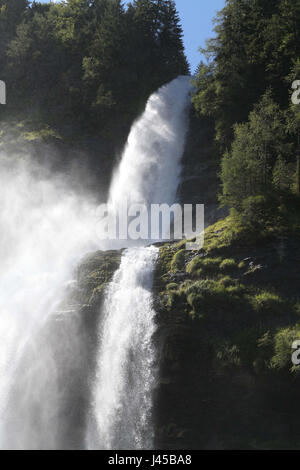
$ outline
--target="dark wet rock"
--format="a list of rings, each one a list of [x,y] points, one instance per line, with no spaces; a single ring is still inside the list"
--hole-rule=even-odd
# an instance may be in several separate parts
[[[217,255],[201,253],[204,260],[208,257],[233,258],[236,265],[227,282],[229,286],[221,303],[217,289],[206,301],[205,309],[201,312],[201,303],[191,315],[191,299],[187,297],[187,283],[208,282],[216,289],[220,288],[224,274],[220,269],[210,275],[190,275],[182,271],[172,273],[171,262],[179,247],[176,243],[162,246],[155,278],[155,305],[158,327],[155,339],[159,355],[160,378],[155,399],[156,447],[167,449],[300,449],[300,433],[298,427],[300,416],[298,405],[300,377],[291,371],[288,349],[286,365],[279,368],[270,366],[275,353],[274,339],[276,334],[299,323],[299,314],[295,308],[300,296],[300,239],[294,235],[280,240],[267,240],[251,246],[235,246],[230,249],[219,250]],[[281,304],[264,310],[255,304],[255,296],[260,294],[263,302],[263,292],[279,297]],[[186,253],[186,266],[198,253]]]

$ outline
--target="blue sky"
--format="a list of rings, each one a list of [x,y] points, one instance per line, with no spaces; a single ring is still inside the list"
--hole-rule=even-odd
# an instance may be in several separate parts
[[[205,41],[213,36],[213,19],[215,16],[217,11],[222,9],[225,5],[225,0],[176,0],[177,8],[179,12],[184,32],[184,39],[186,51],[193,72],[194,72],[202,57],[198,51],[199,46],[205,46]]]
[[[212,21],[217,11],[223,8],[225,4],[225,0],[175,0],[181,19],[184,32],[184,39],[187,55],[193,72],[194,72],[201,59],[201,55],[198,51],[199,46],[205,46],[205,40],[211,37],[213,33],[213,26]],[[43,3],[48,0],[42,0]]]

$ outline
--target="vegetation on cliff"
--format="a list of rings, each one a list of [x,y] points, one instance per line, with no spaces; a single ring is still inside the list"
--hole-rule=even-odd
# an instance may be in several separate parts
[[[59,128],[74,127],[74,135],[79,125],[81,132],[91,131],[113,136],[126,135],[132,122],[143,107],[148,96],[157,88],[180,74],[188,74],[189,68],[184,53],[181,28],[174,0],[135,0],[126,8],[121,0],[69,0],[59,3],[42,3],[23,0],[0,0],[0,26],[1,48],[0,61],[1,79],[6,82],[8,98],[6,108],[1,110],[1,114],[24,116],[28,120],[51,125]]]
[[[208,448],[300,448],[300,437],[297,427],[297,389],[300,380],[299,368],[292,363],[292,342],[300,339],[299,283],[298,266],[300,254],[299,231],[292,233],[266,231],[254,237],[231,215],[207,229],[204,248],[196,252],[186,251],[183,242],[164,245],[161,249],[155,280],[156,308],[158,313],[160,354],[162,377],[159,391],[157,421],[159,446],[183,447]],[[189,413],[185,411],[188,402]]]
[[[126,6],[122,0],[68,0],[61,2],[44,2],[21,0],[0,0],[0,62],[1,80],[6,82],[7,105],[0,105],[0,149],[13,155],[29,154],[49,168],[71,172],[75,166],[86,175],[88,189],[98,189],[104,197],[111,179],[113,168],[124,146],[132,123],[141,113],[150,94],[159,87],[180,75],[189,73],[189,66],[185,57],[180,20],[173,0],[135,0]]]
[[[195,80],[196,92],[193,98],[193,102],[196,114],[210,119],[215,129],[215,140],[219,155],[221,184],[220,197],[222,204],[235,209],[246,216],[250,206],[258,208],[258,219],[263,199],[270,215],[277,219],[280,210],[282,198],[295,194],[299,195],[299,161],[300,157],[299,138],[300,127],[299,120],[299,106],[291,103],[292,81],[299,79],[299,64],[300,40],[298,32],[300,27],[300,1],[292,2],[284,0],[254,0],[250,1],[238,0],[227,0],[225,8],[217,15],[216,37],[208,41],[205,53],[209,62],[200,64]]]

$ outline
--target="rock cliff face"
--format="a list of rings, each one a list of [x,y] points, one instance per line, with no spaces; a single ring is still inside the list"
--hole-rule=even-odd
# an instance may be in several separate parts
[[[98,321],[100,317],[104,291],[107,285],[111,280],[115,271],[119,268],[121,257],[121,252],[115,251],[98,251],[87,256],[83,259],[75,274],[75,282],[71,285],[64,301],[60,308],[63,313],[63,327],[69,328],[68,323],[71,317],[71,324],[75,322],[76,326],[80,332],[81,350],[81,364],[77,365],[80,370],[78,374],[84,384],[82,388],[79,392],[82,401],[87,400],[89,396],[89,389],[88,384],[93,380],[96,363],[96,355],[98,341],[97,332]]]
[[[300,448],[300,435],[297,423],[299,419],[297,404],[300,378],[296,367],[292,371],[291,346],[294,339],[300,339],[298,294],[300,279],[299,273],[300,247],[299,239],[294,237],[279,240],[273,239],[262,240],[259,245],[248,242],[224,243],[231,223],[223,221],[208,229],[205,248],[199,252],[186,252],[181,244],[169,244],[161,248],[155,281],[155,305],[159,327],[156,340],[160,353],[160,381],[157,392],[155,405],[158,448],[233,449]]]
[[[192,117],[184,158],[180,196],[183,203],[205,203],[206,228],[205,247],[198,252],[185,251],[184,242],[162,245],[156,272],[154,291],[158,325],[156,341],[160,356],[160,379],[156,396],[155,408],[157,448],[202,448],[207,449],[254,448],[300,448],[300,433],[297,426],[299,415],[297,404],[300,375],[298,367],[293,366],[291,359],[293,341],[300,338],[299,270],[300,252],[300,238],[294,234],[274,235],[250,235],[236,228],[234,220],[218,207],[218,166],[214,158],[211,128],[208,122],[201,123]]]
[[[77,281],[73,289],[70,293],[69,298],[71,302],[76,304],[79,309],[80,313],[85,329],[90,336],[88,343],[89,343],[92,357],[97,339],[95,336],[97,329],[96,327],[103,300],[103,296],[106,286],[111,280],[115,271],[119,268],[121,257],[121,251],[98,251],[87,256],[82,262],[78,268],[77,273]]]
[[[217,153],[214,148],[214,137],[213,126],[205,119],[201,120],[195,117],[191,111],[189,130],[186,141],[185,150],[182,161],[182,169],[181,182],[178,193],[179,198],[182,204],[205,204],[205,225],[208,226],[223,217],[227,215],[227,211],[219,207],[218,199],[219,183],[218,177],[219,167]]]
[[[62,175],[72,178],[75,185],[87,194],[97,195],[102,201],[106,201],[112,174],[117,159],[125,144],[127,135],[125,131],[116,133],[112,136],[100,137],[94,134],[83,133],[82,128],[66,125],[61,129],[62,133],[50,127],[35,123],[30,124],[22,121],[2,121],[0,133],[0,158],[2,151],[13,159],[30,157],[32,163],[36,163],[39,168],[45,171],[49,170],[54,174]]]

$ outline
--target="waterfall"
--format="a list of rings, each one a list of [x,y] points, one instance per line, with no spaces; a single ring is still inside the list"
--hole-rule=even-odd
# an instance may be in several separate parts
[[[69,403],[80,397],[74,393],[79,387],[84,347],[81,343],[80,320],[76,315],[76,305],[72,315],[64,311],[61,302],[72,285],[73,272],[84,254],[96,250],[99,244],[94,228],[96,206],[95,201],[87,197],[86,192],[80,193],[79,186],[74,179],[56,175],[35,163],[28,157],[17,155],[8,156],[0,151],[0,200],[0,230],[1,234],[0,255],[1,259],[0,272],[0,449],[49,449],[78,447],[83,437],[78,433],[80,416],[76,416]]]
[[[93,415],[95,419],[94,429],[89,436],[89,446],[93,448],[112,449],[153,449],[152,397],[156,376],[156,358],[152,340],[155,329],[155,312],[153,311],[151,294],[154,268],[158,252],[157,248],[144,246],[137,247],[131,246],[122,256],[121,265],[107,289],[103,310],[103,317],[99,324],[99,344],[97,373],[93,391]],[[188,77],[179,77],[152,95],[141,118],[133,126],[122,159],[112,181],[109,202],[116,211],[125,199],[130,204],[142,203],[148,205],[158,203],[174,204],[181,171],[180,162],[182,156],[187,128],[187,109],[190,86]]]
[[[150,420],[151,416],[151,394],[154,383],[155,352],[152,343],[152,337],[155,330],[154,315],[151,292],[153,270],[158,251],[154,247],[150,248],[128,250],[122,258],[120,268],[116,273],[107,290],[104,306],[104,318],[100,325],[100,340],[102,344],[99,355],[98,372],[94,406],[100,440],[100,447],[107,449],[122,449],[139,448],[143,449],[151,446],[152,432]]]
[[[110,189],[109,200],[110,204],[117,209],[126,198],[129,205],[139,203],[152,204],[165,203],[170,205],[174,203],[180,178],[181,169],[180,162],[184,149],[187,126],[187,109],[189,93],[191,90],[190,77],[181,76],[164,86],[150,97],[143,114],[132,127],[121,161],[114,175]]]
[[[7,155],[0,151],[0,229],[1,235],[0,254],[1,258],[0,273],[0,449],[152,448],[153,444],[152,397],[155,381],[156,359],[152,339],[155,332],[155,313],[153,309],[151,292],[154,268],[159,251],[147,243],[140,247],[125,242],[121,265],[107,289],[103,309],[100,313],[97,352],[97,369],[94,374],[94,383],[90,384],[87,372],[87,347],[78,306],[66,304],[65,299],[77,283],[73,278],[76,267],[85,254],[100,249],[115,249],[116,242],[102,243],[97,236],[96,225],[97,201],[87,193],[78,177],[55,174],[23,155]],[[180,173],[180,164],[187,127],[187,112],[189,81],[188,77],[179,77],[150,97],[143,115],[133,126],[120,164],[114,175],[109,195],[110,204],[116,208],[126,199],[129,203],[171,203],[175,202]]]

